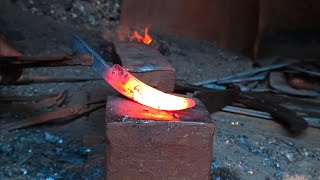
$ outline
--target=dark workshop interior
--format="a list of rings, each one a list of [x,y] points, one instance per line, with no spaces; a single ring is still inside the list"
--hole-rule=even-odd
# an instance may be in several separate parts
[[[63,180],[73,179],[96,180],[102,179],[129,180],[171,179],[175,180],[268,179],[289,179],[299,180],[320,179],[320,0],[250,0],[242,1],[220,0],[22,0],[0,0],[0,180]]]

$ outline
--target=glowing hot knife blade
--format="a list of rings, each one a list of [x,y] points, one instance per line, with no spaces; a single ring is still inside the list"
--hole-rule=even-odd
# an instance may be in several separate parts
[[[108,83],[120,93],[129,98],[142,104],[156,109],[167,110],[181,110],[194,107],[196,103],[191,99],[177,96],[165,93],[158,90],[147,85],[136,78],[126,70],[120,66],[116,64],[112,66],[105,61],[85,42],[77,36],[75,36],[72,45],[72,49],[76,52],[80,54],[91,54],[93,61],[93,69],[105,79]]]

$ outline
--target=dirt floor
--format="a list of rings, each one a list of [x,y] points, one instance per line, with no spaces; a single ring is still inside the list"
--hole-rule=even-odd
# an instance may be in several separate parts
[[[279,125],[272,121],[220,112],[212,114],[212,118],[216,126],[215,139],[213,147],[212,179],[320,179],[320,130],[315,128],[309,128],[302,134],[298,136],[292,136]],[[104,179],[104,162],[105,109],[102,108],[86,116],[9,132],[1,130],[0,139],[0,179]],[[55,4],[47,0],[42,1],[38,0],[0,0],[0,33],[4,34],[14,47],[26,55],[63,55],[72,53],[69,46],[72,35],[77,34],[86,40],[96,49],[100,48],[99,44],[103,41],[102,34],[106,32],[114,32],[118,23],[120,10],[120,1],[102,0],[90,5],[87,0],[71,1],[55,0]],[[151,34],[160,46],[160,50],[169,60],[176,69],[177,78],[191,83],[232,74],[251,68],[251,61],[244,57],[219,48],[212,43],[202,42],[176,37],[154,34],[151,28]],[[83,104],[97,100],[105,100],[107,96],[115,92],[103,80],[69,83],[53,83],[12,86],[0,86],[0,96],[54,94],[68,89],[68,97],[61,107],[76,104]],[[90,67],[68,67],[29,69],[23,73],[28,75],[44,75],[56,77],[73,77],[94,78],[98,77]],[[31,112],[27,115],[8,111],[0,110],[0,125],[33,116],[41,112]],[[52,111],[59,107],[53,107],[43,111]],[[319,102],[319,98],[313,100]]]

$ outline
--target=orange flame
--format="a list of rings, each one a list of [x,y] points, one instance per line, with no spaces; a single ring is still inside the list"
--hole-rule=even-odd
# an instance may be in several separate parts
[[[186,98],[164,93],[149,86],[137,79],[127,71],[120,66],[116,64],[105,74],[105,80],[114,88],[119,92],[125,96],[144,105],[157,109],[166,110],[181,110],[194,107],[196,103],[192,99]]]
[[[136,39],[137,39],[138,42],[141,42],[146,44],[150,44],[152,42],[152,38],[151,37],[148,33],[149,28],[147,26],[145,29],[144,37],[143,37],[136,31],[135,30],[133,37],[132,35],[131,40]]]

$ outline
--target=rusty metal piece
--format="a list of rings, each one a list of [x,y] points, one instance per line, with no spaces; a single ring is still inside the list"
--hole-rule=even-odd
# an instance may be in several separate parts
[[[102,80],[102,78],[88,78],[70,77],[66,77],[58,78],[46,76],[26,76],[22,75],[19,79],[14,82],[10,82],[10,84],[18,85],[22,85],[34,83],[59,83],[64,82],[62,83],[69,82],[82,82],[89,81]],[[1,81],[0,84],[2,84]]]
[[[67,89],[66,91],[65,89],[64,91],[60,93],[56,96],[51,98],[44,99],[36,103],[34,106],[36,109],[41,108],[46,108],[51,107],[55,105],[59,106],[60,105],[62,104],[67,97],[68,93]]]
[[[145,106],[133,101],[121,97],[109,96],[107,102],[107,125],[106,136],[107,140],[106,151],[106,179],[131,179],[135,180],[146,179],[210,179],[210,167],[212,156],[212,151],[214,127],[209,114],[202,103],[198,100],[195,100],[196,104],[195,108],[178,111],[170,111],[156,110]]]
[[[288,85],[287,80],[284,73],[280,72],[271,72],[270,75],[270,86],[275,89],[283,93],[294,95],[310,97],[316,97],[320,96],[320,93],[317,92],[312,90],[300,89],[295,89]]]
[[[313,90],[314,91],[320,92],[320,86],[319,79],[320,81],[320,76],[317,77],[316,75],[312,74],[300,74],[290,73],[286,73],[287,80],[289,85],[294,88],[297,89]]]
[[[49,95],[45,96],[46,95],[38,96],[34,96],[14,97],[7,97],[9,98],[1,97],[0,100],[0,112],[8,111],[13,112],[31,112],[50,107],[57,105],[58,106],[62,104],[66,98],[68,93],[68,91],[66,90],[54,96],[53,95]]]
[[[165,92],[173,92],[174,88],[175,78],[175,70],[173,66],[169,62],[166,57],[165,57],[156,49],[147,45],[141,43],[127,42],[115,42],[114,44],[115,52],[118,56],[122,62],[122,66],[138,79],[147,84],[155,88]]]
[[[46,94],[34,96],[0,96],[0,102],[19,102],[36,101],[40,101],[47,98],[51,98],[54,97],[59,96],[66,91],[68,90],[64,90],[62,93],[56,94]]]
[[[290,132],[295,133],[300,133],[304,130],[308,128],[308,122],[307,122],[294,111],[291,110],[277,104],[272,103],[269,99],[265,98],[262,97],[257,94],[245,94],[241,93],[238,98],[237,101],[250,107],[258,110],[268,112],[274,119],[276,121],[282,124],[289,129]]]
[[[24,56],[2,57],[0,57],[0,83],[3,84],[16,84],[14,83],[23,84],[28,84],[33,82],[33,81],[29,79],[25,82],[18,79],[21,78],[23,68],[46,67],[70,66],[79,65],[88,66],[92,66],[92,61],[90,56],[86,55],[78,56],[79,55],[74,55],[72,56],[36,56],[32,57]]]
[[[66,66],[77,65],[90,66],[92,65],[92,61],[90,56],[88,55],[73,55],[69,56],[24,56],[4,57],[0,57],[0,63],[3,65],[9,65],[15,67],[25,68],[42,67],[49,67]]]
[[[0,84],[13,84],[21,77],[23,68],[44,67],[68,66],[75,65],[91,66],[92,62],[91,57],[87,55],[77,56],[79,55],[67,56],[22,56],[22,54],[9,45],[4,36],[0,35]]]
[[[55,111],[28,118],[27,119],[15,122],[8,123],[1,126],[1,130],[5,130],[10,131],[14,130],[28,127],[41,124],[48,122],[50,122],[61,119],[70,119],[83,116],[96,110],[105,106],[102,104],[97,104],[95,105],[90,106],[84,105],[72,106],[61,108]]]
[[[307,80],[300,77],[292,77],[288,79],[288,81],[289,85],[296,89],[301,89],[312,90],[312,84]]]

